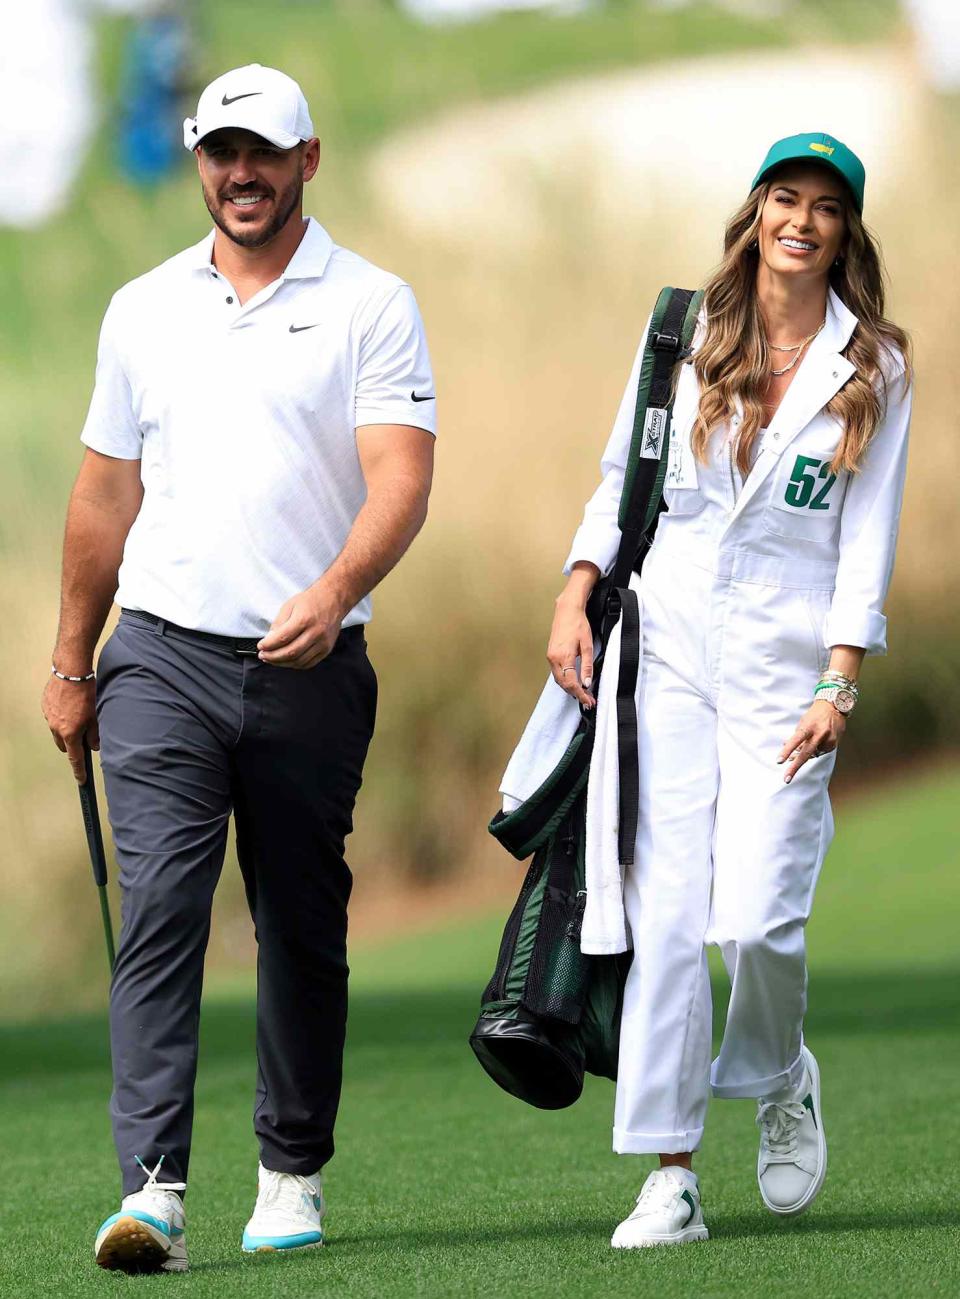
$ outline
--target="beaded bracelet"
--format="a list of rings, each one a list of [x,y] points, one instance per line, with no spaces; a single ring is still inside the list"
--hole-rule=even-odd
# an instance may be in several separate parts
[[[84,683],[95,679],[95,671],[83,676],[73,676],[61,673],[52,664],[51,671],[54,676],[63,681],[78,683]]]
[[[814,699],[822,691],[830,689],[837,689],[846,690],[853,695],[856,700],[859,701],[859,690],[855,683],[851,683],[846,685],[833,681],[821,681],[814,691]]]

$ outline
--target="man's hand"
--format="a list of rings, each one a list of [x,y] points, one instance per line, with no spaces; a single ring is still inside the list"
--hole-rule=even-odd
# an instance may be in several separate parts
[[[87,779],[82,743],[85,734],[92,750],[99,750],[100,744],[95,705],[95,681],[81,683],[65,682],[51,674],[43,693],[41,708],[57,747],[67,755],[76,781],[81,785]]]
[[[283,605],[266,636],[258,643],[260,660],[278,666],[309,669],[324,659],[332,650],[347,612],[372,590],[401,557],[424,522],[432,475],[434,438],[424,429],[403,425],[367,425],[356,428],[357,448],[367,491],[365,503],[355,519],[340,555],[319,580]]]
[[[791,764],[785,777],[785,783],[790,783],[798,770],[810,759],[820,757],[836,749],[846,728],[846,718],[828,701],[815,701],[807,711],[791,737],[783,747],[778,758],[780,764],[789,760]]]
[[[277,666],[308,670],[327,657],[332,650],[340,633],[341,623],[346,611],[325,587],[322,580],[286,601],[278,613],[269,631],[258,644],[259,660]]]

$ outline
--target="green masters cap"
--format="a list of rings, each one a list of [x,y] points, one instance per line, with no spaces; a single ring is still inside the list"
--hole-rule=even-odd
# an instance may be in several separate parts
[[[861,161],[852,151],[834,137],[816,132],[796,135],[777,141],[769,150],[764,161],[751,186],[751,192],[766,179],[772,170],[784,163],[792,161],[818,161],[832,168],[842,176],[852,192],[858,211],[862,212],[864,198],[865,170]]]

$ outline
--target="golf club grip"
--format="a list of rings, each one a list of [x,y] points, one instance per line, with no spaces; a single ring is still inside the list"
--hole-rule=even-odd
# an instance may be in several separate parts
[[[85,782],[78,787],[85,829],[95,882],[99,886],[105,886],[107,882],[107,868],[98,809],[92,757],[88,742],[84,737],[83,748],[86,776]]]

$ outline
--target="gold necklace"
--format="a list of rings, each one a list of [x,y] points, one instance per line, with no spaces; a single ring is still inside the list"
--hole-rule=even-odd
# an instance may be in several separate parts
[[[788,364],[781,368],[770,368],[770,375],[775,376],[781,376],[794,368],[802,357],[804,349],[824,328],[826,321],[826,316],[818,328],[810,335],[794,347],[784,347],[767,343],[772,350],[785,351],[797,351],[795,355]]]

